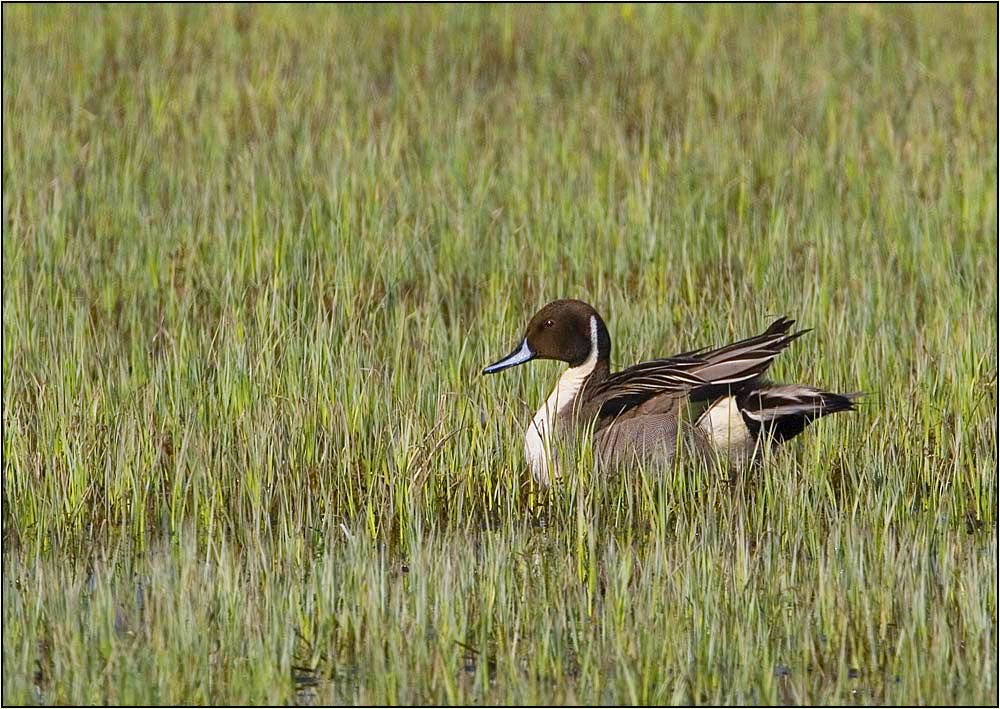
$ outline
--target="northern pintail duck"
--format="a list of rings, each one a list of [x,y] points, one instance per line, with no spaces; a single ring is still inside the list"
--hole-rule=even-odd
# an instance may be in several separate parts
[[[539,310],[528,324],[525,335],[512,353],[482,370],[487,375],[536,359],[555,359],[570,365],[534,416],[525,433],[525,453],[535,478],[547,486],[554,460],[553,447],[560,429],[571,438],[591,430],[598,461],[616,464],[637,460],[644,462],[671,462],[681,442],[699,453],[735,462],[757,460],[760,450],[792,438],[817,419],[835,412],[853,410],[855,394],[839,394],[804,385],[777,385],[761,378],[777,355],[808,330],[789,332],[795,321],[784,318],[776,320],[761,334],[717,349],[703,348],[641,363],[614,373],[610,371],[611,339],[603,319],[592,306],[578,300],[556,300]]]

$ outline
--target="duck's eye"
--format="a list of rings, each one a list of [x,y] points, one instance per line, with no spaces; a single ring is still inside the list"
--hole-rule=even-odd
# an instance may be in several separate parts
[[[555,324],[553,320],[549,319],[543,323],[543,327],[546,328],[550,328],[554,326]]]

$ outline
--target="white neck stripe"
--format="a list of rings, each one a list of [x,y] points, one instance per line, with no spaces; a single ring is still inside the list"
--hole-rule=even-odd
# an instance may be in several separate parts
[[[550,435],[558,415],[568,406],[572,405],[582,389],[587,379],[594,370],[598,359],[598,325],[596,316],[591,316],[590,324],[591,336],[591,350],[586,360],[578,366],[569,368],[562,374],[556,386],[536,413],[525,434],[525,448],[528,459],[536,478],[545,484],[549,484],[549,459],[553,454]]]

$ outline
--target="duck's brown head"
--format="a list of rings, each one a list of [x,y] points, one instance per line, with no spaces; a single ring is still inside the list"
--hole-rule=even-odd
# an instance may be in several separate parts
[[[506,357],[490,365],[483,370],[483,374],[490,374],[536,359],[552,359],[566,362],[572,367],[580,366],[591,357],[605,361],[610,357],[611,344],[607,329],[600,315],[588,304],[578,300],[564,299],[551,302],[536,313],[529,323],[521,343]]]

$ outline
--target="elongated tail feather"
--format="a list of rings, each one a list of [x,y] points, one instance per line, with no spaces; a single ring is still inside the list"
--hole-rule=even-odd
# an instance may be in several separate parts
[[[778,442],[787,440],[799,434],[812,422],[824,416],[843,411],[853,410],[860,393],[839,394],[804,385],[769,385],[765,384],[749,390],[738,396],[738,406],[743,419],[751,433],[756,437],[763,435],[772,437]]]

